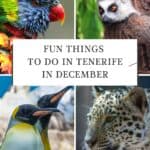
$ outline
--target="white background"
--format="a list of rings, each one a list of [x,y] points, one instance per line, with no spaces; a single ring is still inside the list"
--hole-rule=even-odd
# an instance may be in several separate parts
[[[54,85],[58,86],[63,85],[63,86],[68,85],[137,85],[137,40],[57,40],[44,40],[40,39],[34,40],[22,40],[14,40],[13,45],[13,85],[48,85],[52,86]],[[44,66],[43,64],[39,66],[34,66],[36,65],[31,66],[27,65],[29,64],[27,60],[28,57],[37,58],[59,58],[61,61],[61,58],[65,58],[69,57],[73,58],[82,57],[89,58],[87,57],[98,58],[123,58],[123,62],[124,62],[123,66],[114,66],[116,67],[110,66],[78,66],[74,64],[73,66],[62,66],[61,64],[57,66],[49,65],[51,66]],[[87,79],[79,78],[75,79],[69,78],[61,79],[63,78],[42,78],[42,70],[53,70],[54,72],[57,70],[84,70],[82,71],[91,70],[107,70],[109,73],[109,79],[99,78],[93,78]],[[104,45],[104,53],[68,53],[67,50],[62,53],[44,53],[43,50],[44,45],[64,45],[64,46],[69,44],[76,45]],[[135,64],[131,66],[131,64]]]

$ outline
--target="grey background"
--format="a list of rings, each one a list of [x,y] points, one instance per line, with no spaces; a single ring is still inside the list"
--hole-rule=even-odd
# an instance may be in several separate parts
[[[76,96],[77,94],[76,99],[76,107],[77,105],[76,110],[76,148],[77,150],[81,150],[83,146],[83,144],[85,132],[87,128],[87,120],[86,115],[89,111],[89,108],[92,106],[93,102],[91,90],[91,87],[81,86],[83,87],[77,87]]]
[[[60,22],[56,22],[50,23],[49,27],[44,36],[40,35],[39,34],[39,38],[50,39],[70,39],[74,37],[74,0],[60,0],[61,2],[61,3],[65,9],[65,21],[63,26],[60,25]]]

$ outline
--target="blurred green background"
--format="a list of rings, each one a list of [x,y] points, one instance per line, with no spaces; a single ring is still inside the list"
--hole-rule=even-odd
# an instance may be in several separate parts
[[[74,37],[74,0],[60,0],[60,1],[64,7],[65,9],[65,21],[63,26],[60,25],[60,22],[58,22],[50,23],[49,27],[44,36],[43,35],[39,35],[39,38],[43,38],[46,39],[44,38],[56,39],[60,39],[64,38],[65,39],[69,38],[70,39]]]
[[[103,33],[104,31],[103,26],[99,18],[97,3],[97,0],[76,0],[77,6],[76,5],[77,17],[77,21],[76,34],[77,38],[84,39],[94,39],[101,38],[103,37]]]

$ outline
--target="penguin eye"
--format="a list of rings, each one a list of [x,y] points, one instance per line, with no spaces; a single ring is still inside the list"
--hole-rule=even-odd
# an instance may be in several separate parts
[[[112,12],[116,12],[118,9],[118,7],[115,3],[111,5],[108,9],[108,11]]]
[[[104,12],[104,9],[100,6],[99,7],[99,12],[101,16]]]

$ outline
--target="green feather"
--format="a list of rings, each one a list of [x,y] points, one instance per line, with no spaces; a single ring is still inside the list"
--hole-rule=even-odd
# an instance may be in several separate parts
[[[1,25],[3,23],[9,22],[13,22],[17,21],[18,17],[18,0],[0,0],[0,21]]]

